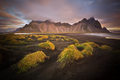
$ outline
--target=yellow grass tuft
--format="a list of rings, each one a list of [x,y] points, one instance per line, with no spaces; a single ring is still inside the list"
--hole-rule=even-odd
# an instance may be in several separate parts
[[[76,47],[79,48],[83,48],[82,52],[81,53],[86,56],[87,56],[87,57],[92,55],[93,49],[93,48],[90,44],[86,43],[82,43],[84,44],[80,44],[78,45],[77,43]]]
[[[88,44],[92,46],[92,47],[96,47],[99,48],[99,45],[93,42],[85,42]]]
[[[45,42],[38,44],[38,46],[43,48],[48,49],[55,50],[55,46],[52,42],[48,41],[46,42]]]
[[[99,47],[99,49],[104,50],[111,50],[113,49],[109,46],[107,45],[103,45]]]
[[[48,39],[48,35],[44,35],[43,34],[42,39]]]
[[[75,60],[81,59],[84,58],[84,57],[79,50],[77,50],[73,44],[71,45],[66,48],[59,54],[58,59],[57,61],[60,62],[60,66],[58,67],[62,68],[65,67],[68,63],[73,62]]]
[[[43,40],[43,38],[39,38],[36,40],[41,41]]]
[[[58,41],[58,39],[55,40]]]
[[[53,40],[53,38],[50,38],[50,40]]]
[[[27,41],[35,41],[33,39],[29,38],[27,39],[25,40]]]
[[[64,41],[64,39],[61,39],[61,41]]]
[[[15,39],[10,39],[12,40],[8,43],[11,44],[18,44],[18,41]]]
[[[17,67],[19,71],[18,72],[18,73],[25,72],[32,67],[36,67],[38,64],[36,63],[40,62],[44,62],[46,57],[47,58],[49,57],[45,55],[44,52],[40,51],[36,51],[36,52],[26,55],[23,59],[19,61]]]

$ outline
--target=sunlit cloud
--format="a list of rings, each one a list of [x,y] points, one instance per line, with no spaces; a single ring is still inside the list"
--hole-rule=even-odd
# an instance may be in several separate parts
[[[107,27],[109,30],[109,28],[114,29],[115,26],[117,30],[119,27],[120,29],[120,0],[0,0],[0,28],[2,24],[3,25],[5,26],[11,27],[11,25],[13,25],[17,28],[22,27],[26,24],[28,24],[33,20],[39,20],[44,21],[48,19],[49,19],[55,22],[64,22],[72,24],[77,22],[83,19],[83,18],[87,18],[87,19],[91,17],[95,17],[96,20],[99,20],[102,26],[103,27]]]

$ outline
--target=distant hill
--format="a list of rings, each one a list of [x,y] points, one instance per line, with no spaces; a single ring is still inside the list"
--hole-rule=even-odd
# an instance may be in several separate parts
[[[85,17],[83,20],[82,20],[78,22],[73,24],[73,25],[68,24],[70,23],[65,23],[57,22],[57,23],[49,21],[50,20],[42,21],[32,21],[28,24],[27,24],[22,28],[21,28],[15,32],[35,32],[48,33],[52,33],[57,32],[55,33],[64,32],[106,32],[104,33],[110,32],[105,28],[106,27],[102,28],[100,23],[99,21],[94,19],[94,17],[92,17],[87,20]]]

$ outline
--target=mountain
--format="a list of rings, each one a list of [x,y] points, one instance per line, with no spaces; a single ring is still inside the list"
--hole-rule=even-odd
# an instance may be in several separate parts
[[[68,24],[70,23],[64,23],[58,22],[56,23],[49,20],[43,21],[32,21],[28,24],[27,24],[22,28],[21,28],[16,32],[36,32],[47,33],[45,32],[49,33],[58,32],[56,33],[63,32],[110,32],[105,28],[106,27],[102,28],[100,22],[99,21],[94,19],[94,17],[89,18],[88,20],[85,18],[78,22],[73,24],[73,25]]]

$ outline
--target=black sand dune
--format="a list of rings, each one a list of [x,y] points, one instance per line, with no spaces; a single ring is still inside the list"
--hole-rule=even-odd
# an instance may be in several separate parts
[[[6,53],[4,55],[6,59],[5,61],[4,59],[4,67],[1,67],[0,76],[0,80],[119,80],[120,78],[120,54],[114,53],[111,51],[103,51],[97,48],[94,48],[93,55],[94,56],[89,57],[85,57],[85,58],[81,60],[75,61],[64,68],[63,69],[59,69],[58,66],[57,58],[58,56],[64,48],[73,43],[72,41],[67,41],[61,42],[63,41],[58,41],[52,40],[54,41],[50,41],[55,44],[56,48],[54,51],[44,49],[37,46],[40,42],[41,41],[36,41],[31,44],[32,46],[26,49],[21,50],[17,49],[16,49],[13,51],[9,51],[1,50],[2,53]],[[38,50],[42,50],[47,56],[51,56],[50,57],[49,61],[48,58],[44,63],[40,63],[39,66],[36,67],[31,69],[27,72],[26,72],[19,74],[16,73],[16,70],[13,70],[11,66],[12,65],[16,63],[20,60],[26,55],[33,52],[37,51]],[[62,35],[71,37],[77,39],[82,43],[86,41],[92,41],[100,45],[106,44],[114,48],[115,49],[120,49],[120,44],[119,46],[120,40],[111,39],[107,39],[103,37],[88,36],[83,35],[79,35],[76,33],[70,34],[66,33],[68,34],[60,34]],[[27,45],[20,45],[19,48],[22,48],[26,46]],[[32,39],[36,40],[35,38]],[[46,41],[45,39],[44,41]]]

